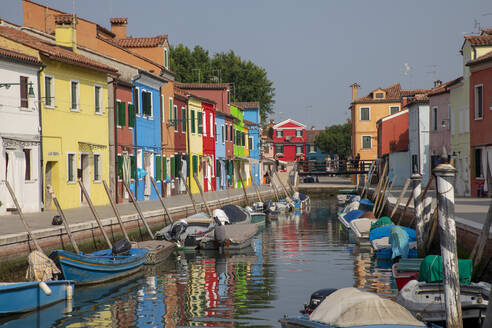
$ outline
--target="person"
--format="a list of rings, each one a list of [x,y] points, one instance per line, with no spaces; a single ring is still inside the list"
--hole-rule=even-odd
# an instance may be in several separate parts
[[[356,169],[358,169],[360,160],[360,153],[357,153],[357,154],[354,161],[354,165]]]

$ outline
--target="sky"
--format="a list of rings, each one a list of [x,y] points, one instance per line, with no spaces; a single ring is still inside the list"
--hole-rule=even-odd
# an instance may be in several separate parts
[[[359,96],[364,95],[374,89],[400,82],[403,88],[431,88],[434,80],[449,81],[463,74],[460,51],[464,35],[478,32],[478,23],[482,27],[492,27],[492,0],[416,0],[412,1],[392,0],[302,0],[113,0],[37,0],[42,4],[71,13],[74,7],[76,15],[110,28],[109,17],[128,17],[128,34],[135,37],[168,34],[171,45],[181,43],[189,47],[199,45],[213,53],[232,50],[244,60],[250,60],[265,69],[276,90],[274,113],[275,122],[289,118],[320,129],[330,125],[344,123],[348,119],[351,96],[349,85],[355,82],[360,83]],[[22,0],[1,0],[0,18],[22,25]]]

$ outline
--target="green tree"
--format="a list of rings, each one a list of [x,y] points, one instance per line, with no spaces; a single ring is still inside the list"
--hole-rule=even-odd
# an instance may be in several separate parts
[[[350,122],[345,124],[338,125],[334,125],[325,128],[325,131],[321,132],[317,137],[315,142],[318,147],[323,151],[332,154],[337,154],[342,159],[346,159],[350,155],[351,147],[351,126]]]
[[[211,83],[224,82],[231,84],[231,98],[233,102],[254,101],[259,101],[261,118],[263,122],[273,113],[275,90],[273,86],[273,82],[268,79],[266,70],[262,68],[250,61],[243,60],[232,51],[218,53],[212,56],[209,55],[208,51],[199,46],[195,46],[192,52],[188,47],[178,43],[177,47],[171,47],[170,58],[171,70],[175,72],[177,81],[186,83],[199,82]]]

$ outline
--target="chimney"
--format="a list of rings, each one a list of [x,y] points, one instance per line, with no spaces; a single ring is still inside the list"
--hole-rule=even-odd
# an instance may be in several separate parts
[[[360,88],[360,85],[356,84],[358,83],[353,83],[353,84],[349,86],[352,88],[352,101],[356,101],[358,98],[358,88]]]
[[[71,48],[73,52],[77,52],[76,23],[76,16],[71,14],[61,14],[54,17],[55,23],[55,33],[56,45],[67,48]]]
[[[436,88],[442,85],[442,81],[441,80],[437,80],[435,81],[434,82],[434,88]]]
[[[112,18],[110,19],[111,27],[111,31],[115,34],[115,38],[118,39],[122,39],[127,37],[127,24],[128,18],[124,17],[119,17],[121,18]]]

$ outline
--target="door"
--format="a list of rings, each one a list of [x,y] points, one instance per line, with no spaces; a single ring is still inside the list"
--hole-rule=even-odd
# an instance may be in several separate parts
[[[82,183],[87,191],[88,195],[90,195],[90,170],[89,155],[87,154],[81,154],[80,165],[80,170],[81,174],[80,179]],[[87,202],[81,190],[81,204],[87,204]]]
[[[46,164],[45,173],[45,185],[47,186],[51,186],[52,184],[52,174],[53,166],[54,166],[56,162],[50,161],[49,160]],[[51,209],[52,207],[52,197],[50,193],[46,191],[45,194],[45,201],[44,208],[47,209]]]

